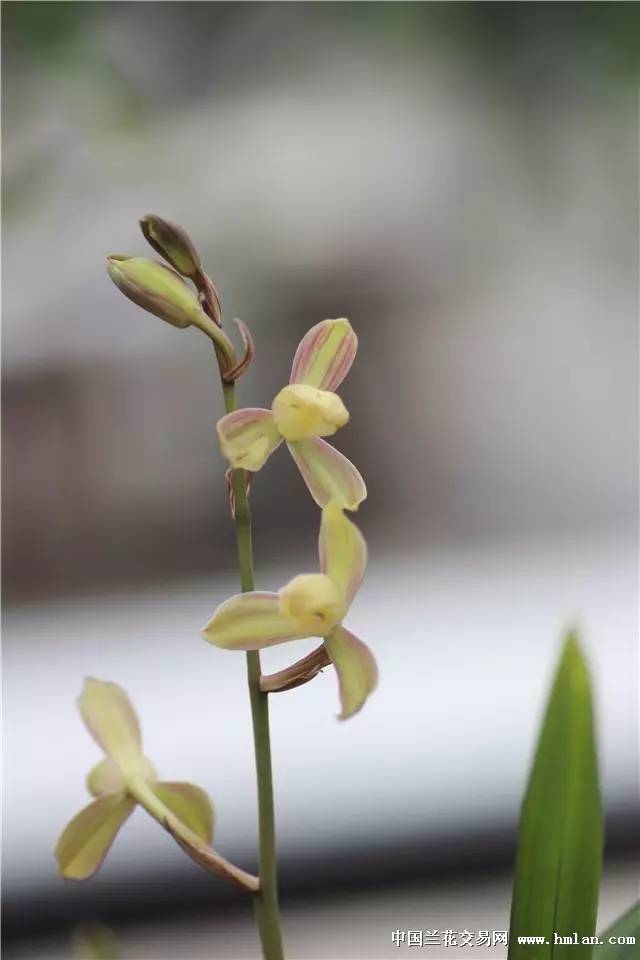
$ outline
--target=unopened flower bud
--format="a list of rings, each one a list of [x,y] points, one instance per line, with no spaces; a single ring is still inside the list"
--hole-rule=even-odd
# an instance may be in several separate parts
[[[179,275],[171,268],[158,262],[142,258],[113,255],[107,258],[107,270],[112,280],[129,299],[146,310],[178,328],[184,328],[194,325],[204,332],[215,344],[221,359],[223,377],[226,371],[232,371],[239,365],[233,346],[224,332],[203,311],[197,296]]]
[[[141,307],[176,327],[185,328],[200,321],[202,310],[198,298],[175,271],[161,263],[143,258],[112,255],[107,258],[107,270],[112,280],[127,297]]]
[[[191,239],[183,228],[156,215],[149,214],[140,219],[140,227],[147,242],[182,275],[192,279],[202,270],[201,260]]]

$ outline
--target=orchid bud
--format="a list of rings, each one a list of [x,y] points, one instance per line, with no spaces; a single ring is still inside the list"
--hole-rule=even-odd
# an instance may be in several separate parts
[[[139,257],[130,257],[119,255],[107,256],[107,270],[112,280],[127,297],[139,306],[178,328],[185,328],[200,321],[202,311],[198,298],[174,270],[158,262]]]
[[[201,272],[202,266],[200,258],[194,245],[186,231],[181,227],[156,215],[149,214],[140,219],[140,226],[144,236],[148,243],[183,276],[193,279]]]
[[[171,268],[161,263],[143,258],[112,255],[107,258],[107,270],[112,280],[127,297],[139,306],[175,327],[183,329],[195,325],[214,341],[221,358],[223,375],[237,367],[238,361],[231,342],[221,329],[203,311],[197,296],[179,275]]]

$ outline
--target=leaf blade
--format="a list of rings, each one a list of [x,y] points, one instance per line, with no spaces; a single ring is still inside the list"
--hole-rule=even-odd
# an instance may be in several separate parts
[[[602,855],[602,820],[589,674],[575,634],[568,634],[549,699],[523,804],[518,837],[518,846],[510,928],[509,960],[589,960],[594,946],[581,943],[582,937],[594,937]],[[544,936],[545,944],[518,944],[518,937]],[[555,943],[554,935],[571,938],[571,944]],[[572,940],[577,931],[578,945]]]
[[[640,903],[639,901],[608,927],[598,938],[604,942],[597,946],[594,952],[594,960],[628,960],[629,948],[632,944],[610,943],[610,938],[634,937],[636,946],[640,941]]]

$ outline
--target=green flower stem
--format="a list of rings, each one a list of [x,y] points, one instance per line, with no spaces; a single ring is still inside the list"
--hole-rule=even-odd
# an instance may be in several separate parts
[[[248,680],[252,717],[257,778],[259,819],[259,867],[260,889],[255,898],[260,937],[265,960],[284,960],[278,898],[274,804],[273,793],[268,694],[260,690],[261,669],[259,651],[248,651],[246,655]],[[235,509],[234,513],[241,588],[243,593],[254,589],[251,517],[245,482],[245,471],[234,470],[232,476]],[[222,383],[227,414],[237,408],[235,385]]]

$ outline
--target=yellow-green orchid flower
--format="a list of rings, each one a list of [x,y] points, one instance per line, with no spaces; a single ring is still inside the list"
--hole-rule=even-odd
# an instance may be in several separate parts
[[[101,865],[119,830],[138,804],[145,808],[174,838],[193,859],[204,867],[253,891],[259,887],[257,879],[228,862],[211,848],[213,829],[213,808],[205,791],[191,783],[158,781],[154,768],[143,753],[140,727],[136,713],[125,692],[116,684],[87,678],[78,702],[81,716],[91,735],[106,755],[87,775],[87,788],[95,799],[72,819],[61,834],[55,849],[60,873],[65,878],[80,880],[91,877]]]
[[[220,648],[237,650],[256,650],[292,640],[316,636],[323,638],[324,649],[338,674],[342,710],[339,719],[347,719],[360,709],[377,684],[377,667],[373,655],[366,645],[343,626],[342,621],[362,580],[366,565],[367,552],[364,538],[356,526],[346,517],[337,503],[333,500],[322,512],[319,540],[320,573],[298,575],[277,593],[250,592],[234,596],[220,606],[203,630],[204,639]]]
[[[350,461],[321,438],[331,435],[348,421],[349,415],[342,401],[334,391],[346,376],[353,362],[357,349],[357,338],[348,320],[342,318],[325,320],[311,328],[300,342],[294,358],[289,384],[277,394],[270,409],[254,408],[241,409],[226,415],[217,424],[221,451],[233,468],[256,472],[284,439],[314,499],[323,508],[333,499],[344,509],[355,510],[366,496],[366,487],[360,474]]]

